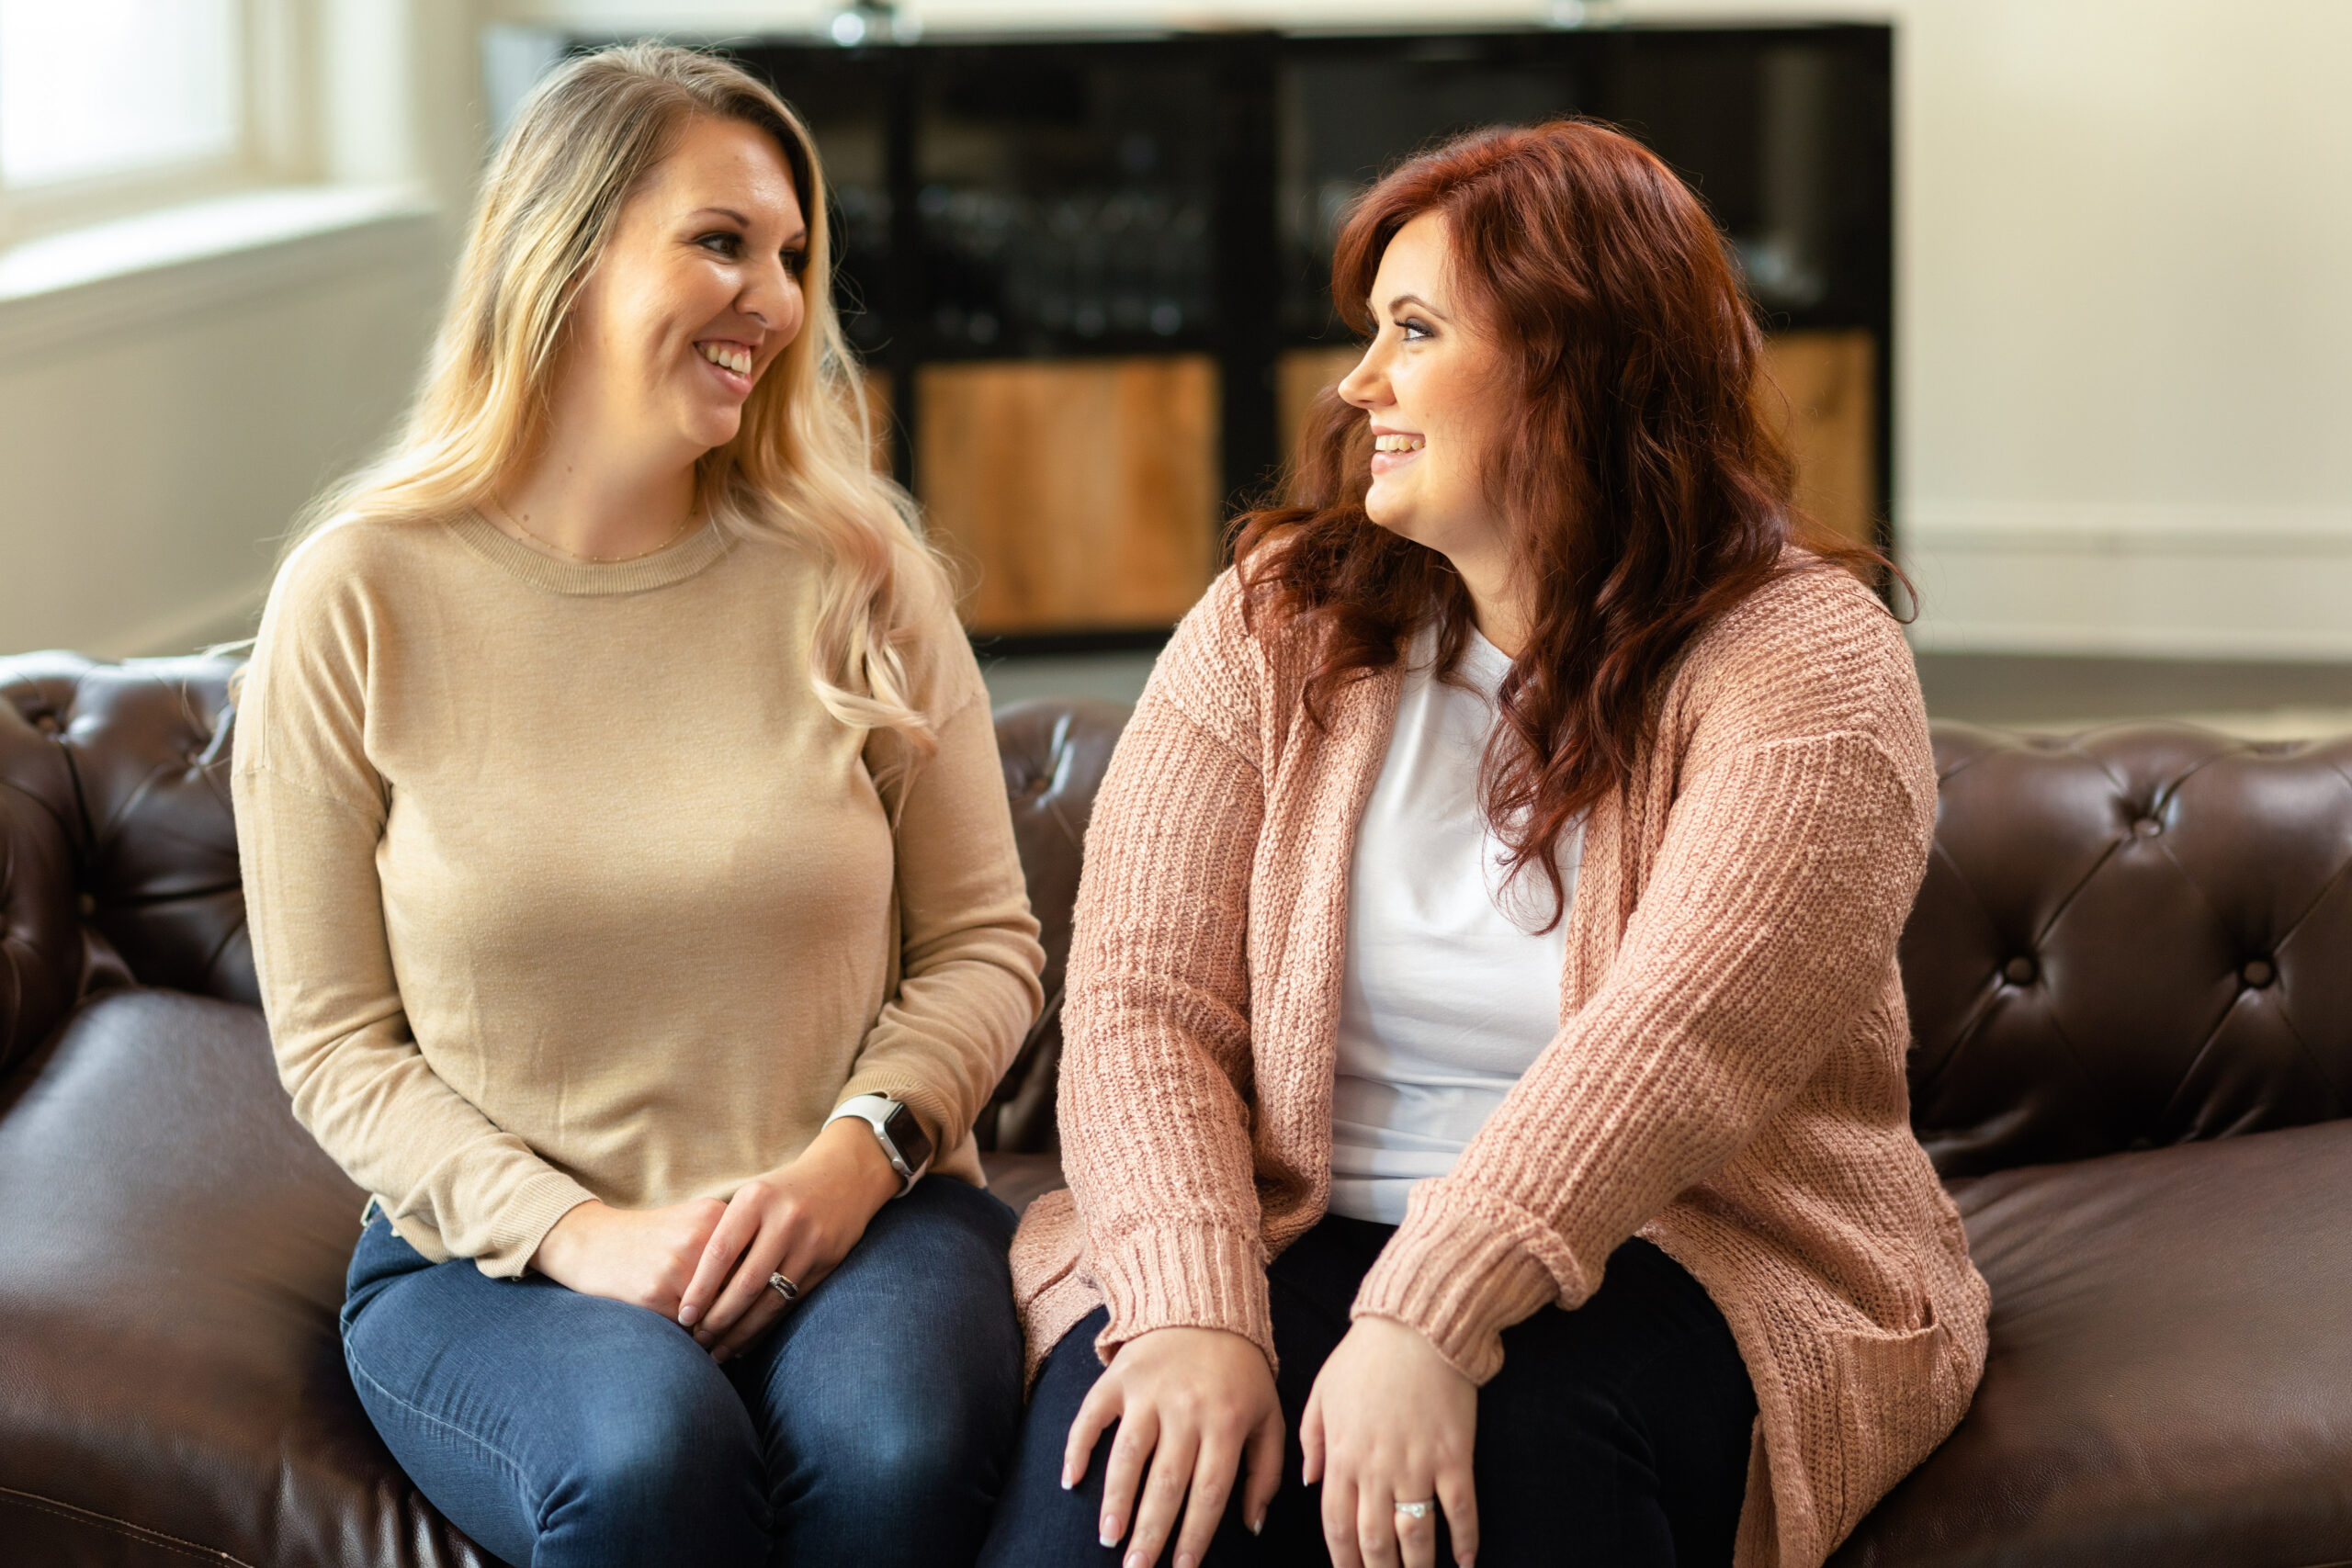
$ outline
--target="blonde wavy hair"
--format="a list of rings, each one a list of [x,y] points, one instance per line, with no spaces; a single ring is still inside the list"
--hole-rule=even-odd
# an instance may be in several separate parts
[[[639,42],[604,49],[560,65],[524,102],[484,177],[443,321],[403,428],[386,452],[318,497],[298,523],[285,553],[322,527],[360,519],[419,522],[445,519],[480,505],[531,451],[541,433],[550,385],[577,295],[607,244],[624,204],[673,146],[680,128],[697,115],[737,120],[768,132],[783,152],[808,223],[804,325],[749,394],[737,436],[699,461],[697,493],[718,528],[802,547],[822,574],[809,676],[826,709],[852,728],[895,730],[920,753],[934,746],[930,719],[911,704],[901,650],[926,591],[949,592],[943,565],[922,540],[912,498],[870,467],[870,421],[831,293],[831,242],[820,161],[808,130],[777,94],[732,62],[684,48]]]

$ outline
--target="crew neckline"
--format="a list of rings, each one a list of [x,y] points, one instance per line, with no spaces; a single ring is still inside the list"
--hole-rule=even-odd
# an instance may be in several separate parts
[[[708,518],[688,536],[650,555],[621,562],[593,562],[565,559],[529,547],[498,528],[477,511],[469,510],[448,523],[452,532],[472,553],[535,587],[568,596],[610,596],[638,593],[670,586],[700,573],[728,553],[730,542]]]
[[[1512,660],[1482,634],[1474,625],[1470,627],[1461,661],[1491,695],[1508,676],[1512,666]]]

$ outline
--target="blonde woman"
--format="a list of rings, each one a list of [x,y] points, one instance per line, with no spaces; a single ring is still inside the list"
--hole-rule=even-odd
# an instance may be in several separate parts
[[[969,1555],[986,1518],[1019,1410],[1020,1348],[1004,1264],[1012,1216],[984,1190],[967,1128],[1039,1002],[1039,966],[980,681],[901,492],[871,474],[830,298],[824,189],[809,138],[777,96],[728,63],[642,45],[574,60],[530,98],[492,164],[415,412],[393,451],[325,500],[275,583],[245,692],[234,788],[255,951],[282,1076],[300,1120],[374,1200],[353,1261],[342,1329],[352,1382],[388,1445],[435,1506],[490,1551],[516,1563],[931,1562]]]

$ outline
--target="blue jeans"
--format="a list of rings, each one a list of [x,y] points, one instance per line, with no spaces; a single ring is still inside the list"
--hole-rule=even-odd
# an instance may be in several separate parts
[[[1600,1289],[1575,1312],[1550,1306],[1503,1332],[1504,1367],[1480,1392],[1473,1451],[1483,1568],[1696,1568],[1731,1562],[1757,1408],[1749,1379],[1724,1319],[1691,1277],[1650,1243],[1634,1238],[1611,1255]],[[1302,1486],[1298,1423],[1317,1374],[1350,1327],[1350,1305],[1394,1227],[1328,1216],[1273,1261],[1267,1273],[1287,1443],[1282,1481],[1258,1539],[1239,1528],[1239,1486],[1207,1552],[1207,1568],[1328,1568],[1317,1487]],[[1099,1308],[1058,1342],[1038,1377],[1019,1448],[981,1559],[983,1568],[1116,1568],[1122,1552],[1100,1547],[1095,1531],[1113,1427],[1099,1443],[1080,1486],[1065,1493],[1057,1479],[1065,1441],[1080,1403],[1102,1371],[1092,1345],[1108,1318]],[[1450,1535],[1441,1519],[1437,1562],[1451,1564]]]
[[[1005,1258],[1015,1219],[994,1196],[952,1179],[933,1179],[882,1208],[852,1254],[765,1337],[721,1367],[672,1321],[642,1308],[578,1293],[543,1278],[490,1279],[468,1259],[432,1265],[375,1217],[351,1261],[342,1329],[347,1365],[362,1403],[388,1446],[429,1500],[480,1545],[512,1564],[944,1564],[972,1560],[1006,1469],[1021,1411],[1021,1346]]]

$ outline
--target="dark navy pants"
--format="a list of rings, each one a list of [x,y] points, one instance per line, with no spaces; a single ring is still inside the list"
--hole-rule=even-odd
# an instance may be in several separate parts
[[[546,1279],[492,1280],[465,1259],[433,1266],[376,1217],[352,1261],[342,1328],[347,1363],[363,1404],[394,1455],[433,1504],[477,1542],[511,1564],[876,1565],[968,1564],[980,1541],[1019,1426],[1021,1348],[1005,1261],[1014,1216],[993,1196],[953,1179],[932,1179],[880,1210],[853,1253],[763,1339],[720,1367],[674,1323],[646,1309],[574,1292]]]
[[[1573,1564],[1577,1568],[1719,1568],[1731,1562],[1757,1406],[1747,1373],[1724,1317],[1690,1275],[1651,1244],[1634,1239],[1611,1256],[1600,1290],[1573,1313],[1550,1306],[1503,1333],[1504,1366],[1479,1393],[1474,1467],[1481,1534],[1478,1568]],[[1240,1529],[1238,1484],[1208,1557],[1209,1566],[1329,1564],[1320,1522],[1320,1488],[1300,1484],[1299,1422],[1316,1375],[1349,1328],[1349,1306],[1393,1227],[1329,1216],[1275,1260],[1269,1270],[1280,1396],[1289,1434],[1283,1482],[1259,1539]],[[1060,1461],[1070,1423],[1101,1371],[1092,1342],[1108,1319],[1100,1309],[1062,1338],[1042,1371],[982,1560],[985,1568],[1113,1568],[1121,1552],[1099,1546],[1096,1530],[1111,1435],[1103,1436],[1081,1485],[1067,1494],[1059,1485]],[[1439,1562],[1453,1562],[1442,1532]]]

